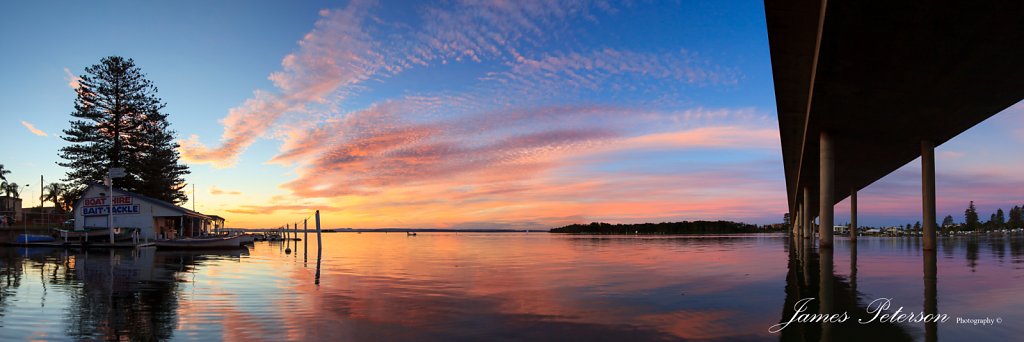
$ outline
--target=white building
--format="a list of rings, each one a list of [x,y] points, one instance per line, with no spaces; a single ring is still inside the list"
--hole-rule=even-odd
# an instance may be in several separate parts
[[[114,188],[112,201],[113,219],[113,228],[138,228],[142,231],[140,237],[145,239],[170,238],[186,236],[198,236],[206,234],[211,231],[212,220],[209,216],[174,205],[174,204]],[[94,228],[108,228],[108,213],[111,208],[108,195],[108,188],[100,184],[91,184],[74,204],[75,222],[75,230],[82,230],[87,227]]]

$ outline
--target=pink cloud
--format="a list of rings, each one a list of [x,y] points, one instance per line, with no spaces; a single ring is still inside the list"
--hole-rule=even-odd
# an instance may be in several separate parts
[[[81,78],[73,74],[66,66],[63,70],[65,74],[65,79],[68,83],[69,87],[76,90],[80,87],[80,82]]]
[[[49,135],[48,134],[39,129],[38,129],[32,124],[23,120],[22,119],[21,123],[28,131],[35,135],[43,137],[47,137]]]
[[[220,167],[227,167],[235,164],[239,155],[258,138],[262,137],[284,114],[304,108],[307,104],[325,102],[327,96],[344,86],[349,86],[367,79],[379,66],[378,57],[372,52],[368,36],[360,30],[361,19],[366,16],[366,3],[361,1],[353,1],[345,10],[331,11],[321,11],[322,18],[317,21],[314,29],[299,42],[299,51],[285,57],[282,61],[283,71],[272,73],[269,78],[281,92],[280,95],[258,90],[241,106],[232,109],[221,122],[225,126],[220,146],[211,148],[200,142],[198,137],[194,135],[180,143],[182,156],[186,161],[194,163],[210,163]]]
[[[259,138],[288,136],[292,132],[270,132],[276,124],[284,121],[309,122],[327,129],[340,123],[322,120],[323,112],[337,107],[346,99],[368,88],[367,80],[383,80],[413,67],[427,67],[432,64],[468,60],[476,62],[499,61],[511,69],[483,77],[541,93],[565,86],[593,89],[621,75],[673,80],[688,84],[702,85],[733,84],[738,78],[736,70],[720,67],[688,51],[656,54],[609,49],[581,53],[569,52],[561,54],[533,53],[553,32],[565,30],[564,21],[576,18],[595,21],[594,13],[617,13],[617,9],[605,2],[575,1],[549,3],[541,1],[485,2],[466,2],[444,7],[422,6],[423,27],[414,28],[402,23],[385,22],[371,13],[376,6],[371,1],[354,1],[343,9],[319,11],[320,17],[313,29],[298,42],[298,50],[282,58],[281,70],[268,75],[279,93],[258,90],[240,106],[232,109],[222,121],[224,129],[218,146],[209,147],[194,135],[180,142],[182,156],[190,163],[212,163],[218,167],[232,166],[249,145]],[[301,142],[286,137],[284,148],[292,152],[278,156],[272,163],[285,163],[301,155],[312,140]],[[501,98],[481,100],[507,104],[517,98],[507,90],[489,90]]]
[[[491,73],[483,79],[519,84],[525,87],[534,87],[541,85],[546,88],[561,87],[586,88],[595,90],[613,83],[608,81],[615,78],[629,75],[642,77],[647,80],[667,79],[695,85],[735,85],[741,77],[737,70],[716,65],[694,53],[683,50],[673,53],[664,53],[658,54],[606,49],[585,53],[567,53],[547,54],[537,59],[519,58],[510,70]]]
[[[233,165],[240,153],[262,135],[290,108],[288,104],[275,95],[258,90],[253,97],[245,102],[242,106],[231,109],[227,117],[220,121],[225,127],[220,146],[215,148],[210,148],[201,143],[196,135],[192,135],[188,140],[179,141],[181,156],[185,161],[195,163],[211,163],[218,167],[225,167]]]
[[[237,191],[231,191],[218,188],[220,187],[215,186],[211,186],[209,193],[212,195],[241,195],[241,192]]]

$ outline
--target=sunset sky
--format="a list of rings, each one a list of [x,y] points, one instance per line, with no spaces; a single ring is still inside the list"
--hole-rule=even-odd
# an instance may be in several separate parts
[[[66,171],[55,164],[73,108],[75,77],[107,55],[131,57],[157,86],[181,143],[183,160],[192,169],[196,210],[226,217],[230,227],[273,227],[301,220],[320,208],[327,227],[541,228],[592,221],[633,222],[720,219],[760,223],[779,223],[787,206],[764,10],[760,1],[654,2],[551,1],[337,2],[238,1],[141,3],[120,2],[43,4],[39,2],[6,3],[0,13],[0,60],[5,68],[0,83],[0,116],[4,133],[0,135],[0,161],[11,173],[9,181],[29,184],[26,205],[38,205],[39,174],[49,182],[61,179]],[[984,220],[997,208],[1024,204],[1024,166],[1019,149],[1024,140],[1024,105],[1018,104],[937,148],[938,215],[952,214],[960,222],[968,200],[974,200]],[[860,192],[861,225],[903,224],[920,220],[920,168],[917,160]],[[847,204],[837,206],[836,223],[846,222]]]

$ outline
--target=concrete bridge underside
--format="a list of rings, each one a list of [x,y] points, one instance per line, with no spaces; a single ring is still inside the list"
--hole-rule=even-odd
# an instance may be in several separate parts
[[[831,246],[832,206],[923,154],[923,221],[934,237],[934,148],[1024,98],[1024,1],[793,1],[765,0],[765,6],[790,212],[801,227],[800,235],[807,237],[812,218],[820,217],[822,246]],[[931,201],[931,228],[927,223]]]

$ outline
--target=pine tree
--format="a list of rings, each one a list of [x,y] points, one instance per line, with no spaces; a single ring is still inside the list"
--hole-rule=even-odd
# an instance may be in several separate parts
[[[1005,219],[1005,215],[1004,211],[1000,208],[999,208],[993,217],[993,222],[994,220],[993,227],[996,229],[1001,229],[1005,228],[1006,221]]]
[[[1015,206],[1009,210],[1009,215],[1008,224],[1011,229],[1021,228],[1024,224],[1024,217],[1022,217],[1022,208],[1019,206]]]
[[[137,188],[139,192],[155,198],[174,203],[184,203],[188,198],[182,190],[186,185],[183,176],[190,173],[187,167],[178,163],[179,157],[178,149],[179,145],[175,142],[173,131],[169,129],[165,115],[156,113],[164,117],[159,119],[151,119],[141,130],[146,133],[141,135],[139,141],[133,145],[138,146],[138,155],[141,162],[138,169],[140,180]]]
[[[966,230],[973,231],[979,229],[979,218],[973,201],[971,201],[968,208],[965,211],[965,222]]]
[[[88,183],[101,181],[109,168],[123,167],[127,176],[113,180],[115,187],[164,200],[179,202],[185,199],[182,176],[188,173],[187,167],[178,163],[177,145],[173,141],[173,132],[168,129],[167,115],[160,112],[166,106],[156,95],[157,89],[134,63],[132,59],[113,56],[102,59],[100,63],[86,68],[79,83],[71,127],[65,130],[62,138],[71,144],[61,149],[60,157],[65,160],[57,164],[69,168],[65,180],[72,185],[70,191],[81,190]]]

